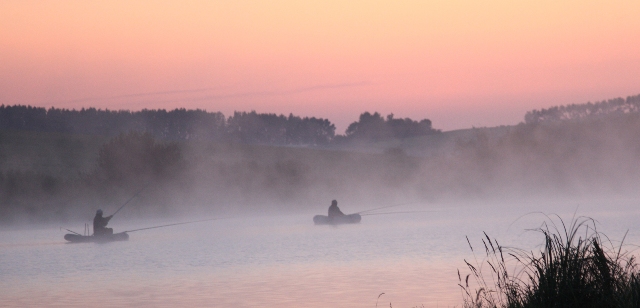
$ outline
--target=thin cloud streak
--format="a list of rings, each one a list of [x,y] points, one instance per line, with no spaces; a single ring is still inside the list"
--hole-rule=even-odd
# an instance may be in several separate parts
[[[188,101],[190,102],[195,101],[212,100],[243,97],[268,96],[276,96],[296,94],[315,91],[322,90],[329,90],[343,88],[359,87],[371,85],[373,84],[369,82],[359,82],[357,83],[329,84],[324,85],[320,85],[302,88],[295,89],[286,91],[265,91],[243,92],[236,93],[224,95],[214,95],[195,98],[187,99],[182,101]]]
[[[163,91],[153,92],[139,93],[119,95],[113,96],[93,97],[89,97],[72,100],[52,102],[55,103],[73,103],[93,101],[100,101],[118,99],[125,98],[138,97],[151,96],[172,94],[176,94],[195,93],[204,92],[222,89],[220,86],[216,88],[206,88],[186,90],[177,90]]]
[[[150,103],[192,102],[212,100],[217,100],[233,98],[248,97],[273,96],[291,95],[296,94],[317,91],[330,90],[346,88],[360,87],[373,85],[373,83],[366,81],[362,82],[318,85],[283,91],[256,91],[242,92],[220,95],[210,95],[188,98],[164,99],[158,100],[146,101]],[[174,91],[151,92],[147,93],[130,94],[106,97],[88,98],[66,101],[56,102],[59,103],[71,103],[97,101],[112,100],[126,98],[142,97],[159,95],[174,94],[183,94],[203,92],[220,89],[222,88],[206,88],[201,89]]]

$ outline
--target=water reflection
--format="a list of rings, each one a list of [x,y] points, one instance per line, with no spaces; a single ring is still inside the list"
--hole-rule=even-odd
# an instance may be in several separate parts
[[[83,307],[89,305],[108,307],[130,306],[153,307],[193,306],[264,307],[374,307],[378,294],[383,293],[379,306],[410,307],[424,305],[428,307],[446,307],[460,304],[457,269],[464,269],[463,259],[472,259],[465,236],[477,244],[484,230],[505,245],[534,248],[540,238],[522,230],[538,225],[542,220],[534,215],[517,218],[531,210],[526,206],[498,208],[482,207],[483,211],[472,211],[466,206],[422,215],[371,216],[358,225],[332,226],[313,226],[309,216],[284,216],[225,220],[132,233],[129,241],[104,244],[64,244],[60,229],[0,232],[0,306]],[[614,238],[620,238],[629,229],[629,242],[638,243],[638,213],[632,204],[620,204],[616,207],[594,204],[581,206],[584,214],[599,218],[604,232]],[[114,221],[114,228],[123,230],[168,222],[124,222],[119,225]],[[576,204],[548,205],[564,214],[575,212]]]

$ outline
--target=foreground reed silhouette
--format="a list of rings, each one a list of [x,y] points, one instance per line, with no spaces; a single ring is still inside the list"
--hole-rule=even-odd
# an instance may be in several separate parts
[[[546,216],[546,221],[536,231],[544,235],[544,248],[537,253],[516,248],[504,247],[485,233],[484,245],[486,258],[479,262],[475,258],[475,265],[464,260],[471,272],[464,279],[458,274],[464,303],[463,307],[475,308],[498,307],[640,307],[640,273],[634,256],[627,250],[623,250],[624,237],[619,245],[614,245],[610,239],[596,230],[596,223],[593,219],[585,217],[573,218],[568,226],[558,215]],[[507,268],[512,269],[512,274],[508,273]],[[467,238],[472,251],[473,247]],[[488,273],[483,273],[484,268]]]

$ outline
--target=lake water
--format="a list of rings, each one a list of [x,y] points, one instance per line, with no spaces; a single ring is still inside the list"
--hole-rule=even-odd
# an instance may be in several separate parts
[[[539,226],[544,217],[536,214],[522,215],[535,211],[559,214],[568,221],[575,211],[598,220],[600,230],[613,239],[620,240],[628,229],[627,243],[640,244],[640,202],[626,200],[613,202],[551,202],[544,205],[522,203],[494,206],[485,204],[423,205],[435,211],[427,213],[364,216],[360,224],[336,226],[314,226],[310,215],[304,215],[234,218],[140,231],[130,233],[130,240],[126,242],[69,244],[63,240],[64,232],[57,227],[32,230],[0,230],[0,306],[5,307],[179,307],[375,307],[377,299],[380,307],[446,307],[461,306],[462,300],[458,282],[458,268],[464,276],[467,272],[463,259],[473,260],[466,237],[480,248],[484,230],[504,245],[535,249],[541,240],[539,235],[523,230]],[[109,225],[119,231],[174,222],[170,221],[118,221],[117,217]],[[348,212],[348,205],[342,205],[343,211]]]

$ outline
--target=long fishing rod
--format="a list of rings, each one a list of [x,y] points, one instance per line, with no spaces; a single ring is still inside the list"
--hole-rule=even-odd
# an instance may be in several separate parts
[[[82,235],[74,231],[64,228],[66,230],[77,235]]]
[[[406,203],[391,205],[381,207],[367,210],[362,211],[354,213],[355,214],[360,214],[374,211],[387,208],[395,207],[403,205],[407,205],[417,203],[415,202],[411,203]]]
[[[434,212],[438,212],[433,210],[429,211],[425,210],[426,211],[405,211],[393,212],[375,213],[368,213],[360,215],[362,216],[381,215],[390,214],[394,214],[413,213],[421,213]]]
[[[150,182],[148,182],[144,187],[137,192],[124,203],[115,213],[110,216],[114,216],[116,214],[126,205],[139,194],[145,189],[149,186]]]
[[[396,205],[384,206],[382,207],[366,210],[354,213],[355,214],[360,214],[365,213],[382,209],[394,207],[400,206],[402,204],[398,204]]]
[[[223,218],[213,218],[209,219],[199,220],[186,222],[176,223],[164,225],[149,227],[137,229],[125,231],[123,232],[132,232],[144,230],[159,228],[164,227],[179,225],[194,223],[201,222],[217,220],[221,219]]]

